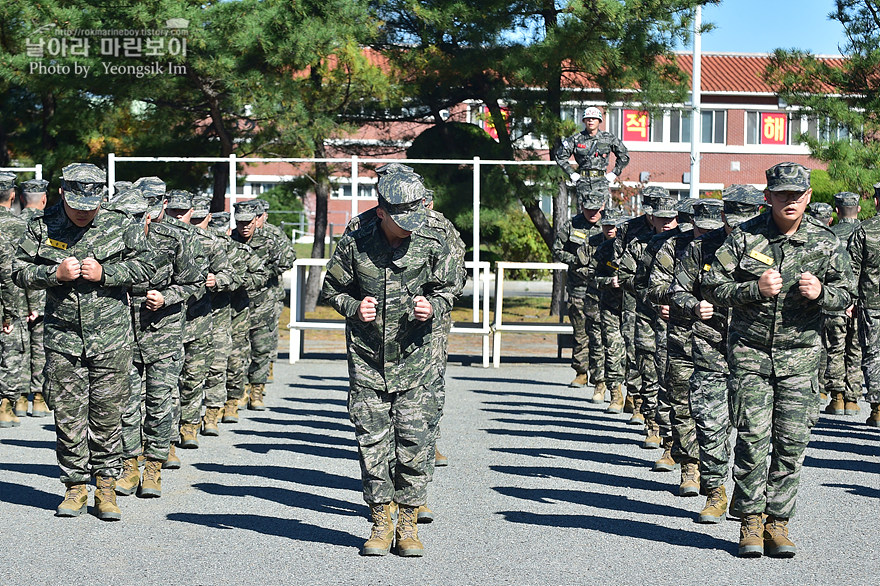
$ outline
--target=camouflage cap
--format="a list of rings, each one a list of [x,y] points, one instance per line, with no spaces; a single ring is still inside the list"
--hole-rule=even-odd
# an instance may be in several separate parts
[[[659,186],[647,186],[641,191],[642,199],[642,206],[646,214],[652,214],[655,203],[658,197],[669,197],[669,193],[667,189]]]
[[[386,174],[402,172],[409,173],[414,173],[414,169],[411,167],[401,163],[388,163],[377,168],[376,172],[380,177]]]
[[[188,210],[193,208],[193,195],[191,192],[184,190],[171,190],[167,192],[167,208],[175,210]]]
[[[616,226],[620,224],[623,219],[623,215],[616,210],[610,209],[606,209],[603,213],[599,223],[602,226]]]
[[[114,184],[114,192],[120,192],[124,190],[132,187],[133,183],[129,181],[116,181]]]
[[[603,187],[593,186],[591,181],[580,179],[576,184],[576,190],[579,209],[599,210],[605,205],[610,194],[607,185]]]
[[[0,175],[0,190],[6,191],[15,187],[15,182],[16,178],[15,174],[6,172],[2,172]]]
[[[813,202],[808,205],[808,213],[814,218],[823,223],[827,223],[832,217],[834,210],[830,204],[822,202]]]
[[[424,199],[426,207],[432,203],[434,199],[434,191],[429,189],[425,189],[425,195]]]
[[[152,205],[159,201],[164,200],[166,192],[166,183],[156,176],[138,178],[132,186],[141,190],[144,196]]]
[[[149,210],[149,205],[140,190],[130,187],[117,192],[112,200],[104,204],[105,208],[119,211],[137,217],[143,216]]]
[[[247,223],[255,219],[261,212],[262,206],[252,200],[251,200],[237,202],[234,206],[234,213],[235,221]]]
[[[810,188],[810,170],[800,164],[789,162],[785,162],[773,166],[765,172],[767,181],[767,190],[772,191],[788,191],[803,192]]]
[[[193,211],[192,216],[194,218],[205,218],[210,212],[210,204],[212,199],[210,195],[206,194],[194,194],[192,200]]]
[[[218,212],[211,214],[211,218],[208,225],[212,228],[221,229],[225,231],[229,226],[230,218],[230,213],[225,211],[221,212]]]
[[[724,225],[722,214],[724,204],[721,200],[713,199],[701,199],[694,202],[694,215],[693,224],[702,230],[711,230],[719,228]]]
[[[377,185],[380,206],[390,213],[392,219],[402,229],[411,232],[418,230],[424,223],[427,215],[424,203],[426,189],[418,176],[412,173],[397,172],[381,176]]]
[[[49,183],[48,181],[40,179],[32,179],[21,183],[20,187],[23,193],[32,193],[36,194],[41,193],[46,193]]]
[[[252,200],[255,204],[259,206],[260,214],[267,213],[270,208],[269,202],[264,199],[260,198],[256,198]]]
[[[834,195],[834,199],[836,207],[858,206],[860,202],[860,197],[858,194],[851,192],[840,192]]]
[[[676,208],[676,202],[674,198],[668,195],[666,196],[655,196],[655,200],[652,207],[652,215],[656,217],[665,218],[675,218],[678,216],[678,212]]]
[[[62,172],[62,187],[65,201],[71,208],[82,211],[89,211],[97,209],[101,203],[105,192],[106,174],[95,165],[88,163],[74,163],[63,167]]]
[[[724,215],[729,226],[734,227],[747,220],[759,214],[762,206],[765,204],[765,199],[762,191],[752,186],[735,184],[729,186],[722,191],[722,199],[724,206]]]

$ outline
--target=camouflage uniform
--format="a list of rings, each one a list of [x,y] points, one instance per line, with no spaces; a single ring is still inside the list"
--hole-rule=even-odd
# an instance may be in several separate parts
[[[10,305],[8,314],[13,331],[8,334],[0,333],[0,364],[3,370],[3,375],[0,379],[0,399],[7,399],[13,404],[22,396],[28,395],[30,375],[30,349],[27,317],[29,312],[27,292],[22,288],[7,281]],[[13,251],[26,230],[27,222],[4,206],[0,206],[0,237],[4,238]],[[14,175],[3,172],[0,176],[0,193],[4,199],[14,187]]]
[[[822,358],[821,335],[823,310],[842,310],[850,304],[853,276],[847,255],[841,254],[840,242],[832,232],[805,215],[794,233],[788,236],[781,234],[771,212],[743,222],[718,250],[710,271],[703,281],[700,292],[712,305],[732,308],[728,340],[731,397],[737,436],[734,461],[734,508],[737,513],[751,516],[766,513],[774,518],[787,519],[793,516],[802,463],[812,427],[818,416],[819,402],[817,372]],[[805,193],[809,188],[809,171],[799,165],[784,163],[767,170],[768,190]],[[758,279],[769,268],[775,268],[782,277],[783,287],[777,296],[766,298],[759,292]],[[798,278],[806,270],[823,283],[820,297],[814,301],[806,299],[798,291]]]
[[[863,221],[850,236],[848,248],[852,259],[852,266],[857,286],[857,307],[859,323],[859,331],[863,352],[862,368],[866,390],[865,400],[875,408],[880,401],[880,293],[880,238],[880,214]],[[880,194],[880,184],[875,184],[875,204]]]
[[[31,394],[43,393],[45,382],[43,370],[45,366],[44,331],[44,320],[46,296],[45,290],[33,289],[27,289],[28,314],[37,314],[37,318],[27,323],[29,332],[28,339],[29,343],[30,377],[30,390]],[[28,207],[21,211],[20,217],[28,221],[43,215],[43,209]]]
[[[577,173],[582,176],[581,180],[586,183],[588,191],[595,191],[609,194],[609,184],[606,175],[608,164],[608,158],[612,152],[615,156],[615,164],[612,172],[618,176],[628,164],[630,159],[627,149],[619,139],[609,132],[600,130],[591,136],[586,129],[561,141],[554,154],[554,158],[556,162],[569,177],[576,172],[568,159],[573,155],[578,167]]]
[[[585,244],[590,237],[601,233],[600,226],[587,221],[583,213],[578,213],[557,230],[552,250],[556,261],[569,265],[567,276],[568,314],[573,330],[575,345],[572,355],[572,367],[578,375],[589,374],[589,382],[594,385],[604,381],[604,369],[598,308],[598,291],[591,283],[591,275],[582,275],[583,264],[579,260],[577,254],[578,249]],[[579,209],[600,209],[604,204],[604,199],[600,196],[581,195],[579,190]],[[583,181],[578,185],[586,185]]]
[[[431,428],[439,419],[440,407],[435,384],[441,374],[441,365],[435,362],[433,344],[433,322],[449,312],[460,287],[454,267],[453,254],[446,242],[433,230],[419,229],[424,225],[423,187],[417,177],[410,174],[393,173],[380,178],[380,203],[398,226],[413,233],[396,248],[390,246],[380,222],[373,222],[342,238],[328,266],[322,296],[345,317],[350,382],[349,413],[356,430],[362,473],[364,500],[371,504],[396,502],[406,507],[422,506],[426,503],[429,460],[433,460]],[[426,321],[415,320],[413,298],[423,295],[433,307],[433,316]],[[363,322],[357,317],[361,300],[369,296],[377,300],[375,321]]]
[[[124,215],[108,210],[100,210],[90,224],[81,228],[69,220],[64,206],[60,203],[45,211],[44,216],[30,223],[17,251],[13,278],[20,286],[47,289],[45,328],[47,404],[54,409],[57,443],[56,451],[62,472],[61,481],[67,484],[87,483],[90,475],[116,478],[121,470],[121,418],[123,405],[129,394],[128,373],[131,363],[132,324],[129,313],[127,287],[145,280],[158,271],[142,230]],[[103,173],[92,165],[76,164],[64,168],[64,198],[73,209],[92,210],[98,208],[101,193],[94,193],[104,181]],[[68,257],[96,259],[104,267],[101,283],[79,280],[58,282],[57,266]]]
[[[269,275],[269,279],[264,286],[254,291],[249,291],[250,303],[249,330],[250,352],[250,363],[247,371],[248,383],[253,384],[265,384],[268,378],[270,362],[277,347],[278,329],[277,309],[279,278],[283,271],[283,259],[276,256],[276,240],[267,230],[258,228],[253,235],[246,243],[265,266]],[[239,239],[239,235],[235,231],[232,238]]]

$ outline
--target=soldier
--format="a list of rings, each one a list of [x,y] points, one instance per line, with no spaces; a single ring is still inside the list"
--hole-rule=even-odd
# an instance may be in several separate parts
[[[86,509],[88,493],[86,484],[91,474],[96,477],[95,505],[97,516],[103,520],[117,520],[121,518],[114,491],[121,467],[121,447],[120,440],[122,408],[129,394],[132,328],[128,305],[127,287],[146,280],[158,271],[142,230],[123,215],[100,207],[106,180],[103,172],[92,164],[76,163],[64,168],[62,174],[62,200],[29,224],[17,250],[13,276],[18,286],[47,289],[45,317],[46,383],[47,402],[54,410],[57,439],[56,453],[62,471],[61,480],[68,488],[56,515],[64,517],[77,516]]]
[[[30,374],[29,367],[28,319],[29,315],[26,290],[8,281],[7,286],[8,303],[5,325],[9,332],[0,333],[0,363],[3,367],[3,375],[0,379],[0,428],[20,426],[19,418],[27,415]],[[10,211],[15,198],[15,175],[8,173],[0,173],[0,232],[7,246],[15,247],[25,232],[27,222]]]
[[[43,397],[44,381],[45,350],[43,344],[43,323],[46,295],[45,290],[27,290],[28,313],[27,317],[30,369],[30,390],[32,397],[31,417],[43,417],[51,415]],[[20,187],[21,218],[27,222],[38,216],[42,215],[47,203],[47,191],[48,181],[33,179],[22,183]]]
[[[813,202],[808,205],[807,213],[819,223],[825,226],[830,226],[833,220],[833,209],[829,204],[822,202]]]
[[[707,495],[707,501],[698,518],[700,523],[717,523],[722,520],[728,504],[724,483],[727,479],[729,459],[730,415],[727,380],[729,373],[726,354],[729,310],[725,308],[716,308],[702,298],[700,286],[715,257],[715,253],[735,226],[759,213],[764,201],[763,192],[751,186],[733,185],[724,190],[722,203],[715,200],[699,200],[695,205],[695,240],[688,245],[675,268],[675,277],[670,290],[670,299],[674,307],[683,313],[695,316],[692,328],[692,349],[693,371],[689,383],[689,408],[694,422],[698,447],[699,475],[701,491]]]
[[[765,196],[772,212],[742,223],[717,251],[716,258],[700,289],[705,299],[714,306],[731,307],[728,345],[730,391],[737,436],[734,460],[734,510],[742,516],[739,549],[740,557],[776,556],[790,558],[797,550],[788,536],[788,524],[795,511],[795,503],[804,453],[819,410],[819,386],[817,375],[823,352],[820,338],[824,311],[845,309],[851,304],[854,285],[850,261],[831,230],[803,217],[811,195],[808,169],[796,163],[781,163],[767,170]]]
[[[455,282],[452,251],[434,230],[421,230],[425,222],[424,187],[418,177],[407,173],[393,173],[380,177],[378,222],[372,222],[342,238],[328,266],[322,296],[345,317],[350,380],[349,415],[355,426],[361,464],[364,498],[370,507],[373,524],[371,537],[364,545],[362,555],[386,555],[395,539],[400,556],[421,556],[425,552],[417,530],[417,508],[426,504],[429,451],[432,447],[430,426],[441,411],[435,385],[441,373],[432,356],[432,319],[439,319],[451,310],[459,283]],[[396,532],[391,517],[392,502],[400,505]]]
[[[569,266],[567,274],[568,315],[573,329],[575,343],[571,365],[577,375],[568,386],[577,388],[585,386],[589,383],[593,385],[595,402],[604,402],[605,389],[601,343],[601,332],[598,328],[598,291],[589,284],[591,275],[584,277],[577,270],[582,267],[576,253],[590,237],[602,233],[599,223],[608,193],[597,190],[591,192],[589,182],[581,180],[577,183],[578,213],[557,230],[553,246],[554,259]]]
[[[584,130],[563,140],[554,154],[555,161],[576,185],[581,178],[587,183],[586,192],[609,193],[609,183],[614,183],[630,160],[627,149],[619,139],[609,132],[598,129],[603,119],[602,111],[595,107],[590,107],[585,110],[582,121],[586,125]],[[612,152],[615,156],[615,164],[611,173],[607,172],[608,158]],[[578,167],[577,173],[568,160],[573,154]]]
[[[610,390],[611,400],[606,412],[611,413],[621,413],[624,405],[622,386],[625,376],[625,348],[621,332],[622,302],[622,291],[618,285],[614,286],[612,282],[616,274],[616,269],[612,262],[617,225],[624,220],[615,210],[606,210],[600,221],[602,232],[589,238],[577,253],[581,266],[581,276],[593,275],[591,279],[598,291],[599,311],[599,324],[601,335],[601,347],[603,351],[605,385]]]
[[[863,351],[862,367],[867,391],[866,398],[872,410],[865,423],[871,427],[880,427],[880,294],[880,255],[876,254],[880,246],[880,214],[862,222],[850,236],[849,245],[857,287],[859,330]],[[874,201],[876,209],[880,209],[880,182],[874,185]]]
[[[823,380],[825,391],[831,395],[831,402],[826,406],[825,414],[856,416],[860,410],[858,402],[861,397],[864,379],[861,371],[862,361],[862,352],[859,340],[857,316],[853,315],[854,308],[848,312],[830,312],[826,314],[824,333],[828,357]],[[839,220],[830,228],[848,248],[849,236],[859,227],[858,214],[860,210],[858,193],[842,192],[835,195],[835,202]]]

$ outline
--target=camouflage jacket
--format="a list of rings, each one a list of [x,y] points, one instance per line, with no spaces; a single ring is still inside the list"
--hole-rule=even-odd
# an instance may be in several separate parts
[[[395,249],[389,245],[378,223],[373,222],[342,238],[328,265],[322,295],[345,319],[350,379],[360,385],[389,392],[400,392],[428,383],[438,376],[442,366],[432,359],[433,333],[433,322],[448,314],[461,290],[454,271],[452,253],[448,245],[436,232],[427,230],[415,232]],[[376,320],[370,322],[360,322],[357,312],[362,299],[369,295],[378,300]],[[431,303],[434,315],[423,323],[415,319],[413,298],[423,296]]]
[[[231,247],[227,251],[230,263],[239,276],[240,285],[231,292],[230,305],[235,313],[240,313],[251,306],[251,295],[264,290],[270,277],[268,269],[260,256],[256,254],[250,246],[237,240],[230,238]]]
[[[4,237],[10,244],[12,252],[15,247],[26,231],[27,221],[19,216],[12,213],[8,208],[0,206],[0,236]],[[23,319],[27,317],[29,310],[28,298],[26,289],[8,282],[7,303],[10,304],[9,310],[10,314],[14,314],[19,318]]]
[[[614,253],[615,239],[609,239],[601,243],[596,249],[593,255],[595,264],[594,280],[599,290],[600,308],[613,311],[621,315],[623,307],[623,290],[619,287],[615,288],[611,286],[611,281],[617,274],[618,268],[614,261]]]
[[[696,319],[695,308],[703,298],[699,289],[714,260],[717,249],[723,244],[727,237],[724,227],[711,231],[694,240],[687,245],[683,254],[675,264],[675,277],[669,292],[671,304],[679,311],[694,317],[691,328],[692,334],[692,358],[695,367],[705,371],[728,373],[727,356],[727,340],[730,309],[723,307],[715,307],[713,317],[708,320]]]
[[[0,324],[10,324],[22,317],[18,313],[18,304],[15,291],[17,287],[12,279],[13,255],[13,244],[0,234]]]
[[[586,277],[579,270],[582,266],[577,253],[579,248],[586,244],[590,237],[601,232],[601,227],[597,224],[591,224],[584,218],[583,213],[574,216],[557,230],[552,249],[554,258],[559,262],[567,264],[569,268],[567,274],[567,290],[570,298],[582,298],[587,294],[589,282]],[[592,298],[598,301],[598,291],[592,287]]]
[[[586,283],[586,295],[588,299],[592,299],[598,302],[601,294],[596,278],[597,266],[597,261],[595,255],[599,247],[604,243],[611,240],[605,238],[604,234],[600,231],[599,233],[591,235],[584,244],[579,247],[576,253],[577,261],[576,269],[577,277]]]
[[[29,313],[36,313],[40,316],[44,316],[46,297],[46,291],[42,289],[27,288],[26,292],[28,309]],[[27,207],[22,210],[20,214],[21,218],[28,222],[43,215],[44,211],[40,209],[31,207]]]
[[[646,351],[656,351],[656,330],[658,325],[659,315],[656,307],[645,298],[642,291],[636,288],[636,276],[649,242],[656,234],[652,231],[640,231],[628,243],[625,250],[618,263],[618,278],[620,286],[635,299],[635,312],[636,320],[634,340],[635,346]]]
[[[589,136],[585,130],[563,140],[554,154],[554,159],[567,175],[574,173],[574,169],[568,160],[573,154],[578,167],[579,174],[584,174],[591,170],[601,171],[604,176],[607,170],[609,154],[614,153],[616,161],[612,172],[619,176],[630,160],[627,149],[618,138],[609,132],[600,130],[593,136]]]
[[[161,222],[150,222],[147,239],[157,258],[159,269],[145,281],[135,284],[131,289],[132,315],[136,345],[134,361],[145,364],[150,364],[180,351],[182,347],[187,300],[203,289],[205,276],[202,266],[196,260],[201,250],[200,245],[192,239],[189,232],[167,221],[167,217]],[[149,290],[158,290],[165,299],[164,305],[155,312],[146,308],[146,295]]]
[[[158,272],[157,262],[145,239],[142,227],[131,222],[126,215],[102,209],[89,226],[81,228],[71,223],[60,203],[48,209],[43,216],[29,223],[17,250],[13,271],[14,280],[19,286],[47,289],[44,327],[46,348],[69,355],[91,357],[130,345],[132,340],[132,322],[129,311],[128,287],[147,280]],[[67,257],[75,257],[81,261],[89,256],[95,258],[103,267],[102,281],[98,283],[78,279],[72,282],[59,282],[56,275],[58,265]]]
[[[857,286],[856,290],[858,305],[861,310],[880,311],[880,214],[862,222],[851,235],[848,242],[848,248],[852,261],[852,268]]]
[[[649,250],[655,246],[659,245],[645,274],[646,280],[644,294],[648,301],[661,305],[669,305],[670,314],[667,326],[667,350],[670,356],[689,360],[692,353],[691,329],[694,321],[694,315],[681,312],[671,301],[670,288],[674,280],[675,266],[679,263],[694,235],[693,228],[682,231],[678,229],[669,231],[656,237],[649,244]]]
[[[849,218],[840,218],[837,223],[830,227],[841,242],[841,244],[849,250],[849,239],[855,230],[859,227],[860,223],[859,219]],[[846,314],[845,310],[843,311],[826,311],[826,314],[835,316],[844,317]]]
[[[263,226],[260,230],[264,231],[266,235],[271,237],[272,243],[274,262],[272,268],[275,274],[270,278],[269,287],[273,289],[277,300],[281,301],[284,297],[283,273],[291,269],[294,265],[296,258],[296,254],[292,242],[282,230],[281,228],[267,222]]]
[[[260,286],[254,289],[248,289],[251,311],[265,311],[276,302],[277,293],[274,289],[278,282],[278,260],[273,257],[274,251],[274,239],[262,230],[256,230],[251,238],[246,242],[236,230],[232,234],[233,239],[249,247],[252,254],[256,256],[263,265],[267,280]]]
[[[849,257],[832,231],[805,215],[794,235],[787,236],[780,233],[769,212],[745,222],[732,232],[718,250],[710,272],[704,279],[701,288],[702,296],[714,305],[732,308],[728,342],[731,372],[746,371],[765,375],[786,376],[818,371],[823,352],[820,336],[823,323],[823,310],[842,310],[851,303],[854,280]],[[773,298],[763,298],[758,287],[758,278],[769,268],[775,268],[783,277],[783,289]],[[799,275],[807,270],[822,282],[822,291],[818,300],[808,300],[799,293],[798,284]]]

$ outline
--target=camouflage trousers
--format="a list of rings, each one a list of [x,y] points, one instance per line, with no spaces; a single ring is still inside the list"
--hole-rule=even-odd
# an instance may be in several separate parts
[[[696,462],[699,457],[699,450],[694,423],[689,402],[690,388],[690,383],[694,368],[693,362],[686,356],[669,355],[668,359],[666,380],[667,384],[666,396],[670,405],[671,431],[673,442],[672,454],[679,463]]]
[[[621,318],[619,312],[615,312],[611,308],[601,307],[600,312],[600,317],[602,337],[602,347],[604,351],[605,381],[609,387],[622,383],[625,379],[626,354],[624,341],[621,330]]]
[[[734,500],[736,513],[745,514],[766,514],[787,519],[794,515],[802,465],[812,426],[818,420],[820,400],[816,373],[784,377],[776,377],[732,369],[729,381],[732,420],[737,431],[733,473],[735,484]]]
[[[640,347],[636,347],[636,365],[641,378],[641,385],[636,396],[642,399],[640,412],[646,419],[655,420],[658,408],[658,398],[660,387],[660,379],[657,369],[656,350],[648,350]]]
[[[590,374],[589,363],[589,352],[588,354],[589,341],[587,333],[587,322],[589,318],[585,313],[584,304],[584,299],[574,297],[569,299],[567,312],[573,331],[574,344],[571,365],[577,374]]]
[[[248,382],[252,384],[263,384],[267,382],[270,362],[273,357],[273,352],[277,352],[278,336],[278,319],[275,312],[275,302],[273,298],[259,306],[251,307],[249,336],[250,346],[250,361],[247,372]]]
[[[859,332],[861,339],[863,352],[862,369],[867,390],[866,401],[872,404],[880,403],[880,311],[859,309]]]
[[[624,306],[622,311],[621,326],[621,332],[625,348],[625,378],[627,394],[634,397],[640,394],[643,382],[641,378],[641,373],[636,356],[635,337],[635,312],[634,308],[635,302],[630,294],[624,292]]]
[[[849,318],[845,316],[826,316],[823,333],[827,355],[827,360],[824,375],[820,380],[824,385],[825,391],[830,394],[842,393],[847,401],[857,402],[861,398],[862,392],[863,378],[861,370],[862,360],[862,352],[858,335],[858,321],[854,318]]]
[[[351,380],[348,401],[349,416],[354,425],[361,469],[364,500],[369,504],[396,502],[405,506],[420,506],[426,504],[429,463],[434,457],[430,428],[439,420],[440,409],[436,389],[431,385],[420,386],[400,393],[391,393],[363,387]]]
[[[667,379],[668,369],[668,351],[666,322],[658,319],[659,324],[655,331],[655,339],[656,353],[654,354],[655,366],[658,378],[658,385],[653,414],[650,418],[659,425],[660,436],[664,438],[672,437],[672,408]],[[649,414],[643,411],[643,415],[649,419]]]
[[[184,358],[179,380],[179,410],[176,405],[174,421],[176,427],[181,423],[199,423],[201,416],[202,400],[209,368],[213,360],[214,349],[213,340],[209,332],[206,336],[200,337],[184,344]]]
[[[283,284],[279,284],[278,297],[274,307],[275,312],[273,321],[274,329],[273,344],[270,355],[270,364],[275,362],[277,358],[279,341],[279,324],[285,303],[286,293]]]
[[[226,368],[226,399],[240,399],[244,394],[248,367],[250,363],[251,345],[249,335],[249,326],[250,314],[249,309],[246,308],[240,312],[232,311],[230,323],[231,350],[228,357]]]
[[[0,367],[2,367],[2,376],[0,376],[0,398],[5,398],[15,402],[20,396],[28,393],[30,383],[29,346],[27,327],[23,319],[12,320],[12,331],[8,334],[0,333]]]
[[[730,412],[731,408],[728,389],[728,374],[695,368],[690,380],[690,408],[694,423],[699,451],[699,461],[702,489],[718,488],[723,485],[729,474],[731,422]]]
[[[232,341],[230,333],[231,325],[231,315],[228,306],[214,311],[212,318],[212,329],[210,335],[213,347],[212,358],[205,381],[205,398],[204,402],[206,408],[217,408],[222,407],[227,398],[226,384],[227,366],[232,346]]]
[[[41,315],[36,322],[29,324],[29,349],[30,371],[30,393],[43,393],[45,384],[44,369],[46,360],[45,356],[44,339],[44,327],[43,318]]]
[[[130,374],[132,393],[122,417],[123,451],[125,459],[137,457],[143,455],[148,459],[165,461],[168,457],[171,442],[176,433],[173,418],[174,397],[177,392],[179,378],[183,362],[182,350],[174,354],[152,363],[144,364],[136,362],[131,366]]]
[[[433,331],[433,339],[432,354],[434,362],[439,372],[436,380],[433,384],[436,397],[437,411],[436,418],[429,422],[429,434],[430,442],[429,453],[433,455],[440,435],[440,423],[445,403],[445,376],[448,359],[448,339],[452,324],[451,315],[447,313],[436,321]],[[435,461],[433,457],[428,457],[428,481],[433,480],[433,474],[435,466]]]
[[[56,453],[61,472],[61,481],[66,484],[87,483],[92,475],[117,478],[121,471],[122,448],[121,439],[121,419],[124,406],[131,393],[128,374],[132,355],[129,347],[91,357],[75,356],[46,349],[46,397],[49,407],[54,410],[56,433]]]

